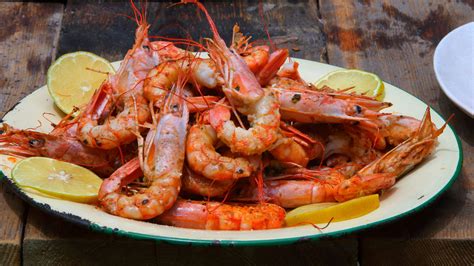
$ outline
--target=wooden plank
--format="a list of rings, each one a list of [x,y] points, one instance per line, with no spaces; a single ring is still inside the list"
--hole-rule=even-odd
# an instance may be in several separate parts
[[[359,256],[361,265],[381,265],[382,261],[384,265],[474,265],[474,242],[472,239],[466,240],[455,240],[457,241],[442,239],[423,239],[367,238],[363,238],[360,244],[360,252]]]
[[[20,249],[21,251],[21,239],[23,228],[23,220],[25,213],[25,208],[24,203],[3,186],[3,182],[0,182],[0,189],[1,192],[0,197],[0,265],[19,265],[21,258]]]
[[[45,79],[45,73],[53,58],[58,37],[62,15],[62,4],[9,3],[2,2],[0,6],[0,16],[2,20],[2,26],[0,30],[0,56],[1,60],[0,83],[0,118],[20,99],[44,83]],[[1,192],[0,197],[0,265],[11,265],[20,264],[21,237],[23,232],[23,223],[25,211],[24,204],[1,184],[0,188]]]
[[[472,4],[468,1],[353,1],[334,0],[322,1],[320,7],[327,39],[328,60],[332,64],[350,68],[357,68],[377,73],[384,80],[408,91],[426,102],[446,118],[455,113],[455,118],[451,124],[460,137],[464,151],[464,164],[460,175],[452,187],[437,201],[426,209],[401,221],[395,222],[364,234],[361,246],[362,260],[374,264],[387,263],[386,258],[397,258],[397,262],[414,262],[413,258],[406,258],[400,254],[415,254],[429,258],[435,258],[429,252],[434,248],[447,246],[456,247],[451,254],[445,253],[436,255],[437,262],[462,263],[466,261],[463,255],[472,252],[472,244],[466,244],[465,240],[471,243],[474,237],[474,200],[473,196],[474,170],[474,149],[472,145],[474,138],[472,131],[474,121],[458,109],[441,91],[434,74],[432,60],[434,50],[438,42],[451,30],[472,20],[474,16]],[[395,241],[391,238],[400,238],[404,241]],[[417,241],[422,241],[423,245],[416,245]],[[379,257],[377,253],[386,255]],[[385,240],[388,244],[383,246]]]
[[[317,242],[306,242],[285,246],[257,247],[200,247],[178,246],[166,244],[157,245],[156,251],[159,264],[172,265],[278,265],[357,265],[357,242],[355,238],[349,238],[329,239],[324,239]]]
[[[51,216],[35,208],[30,208],[28,215],[27,223],[23,245],[23,261],[24,265],[119,265],[149,265],[155,263],[155,245],[154,241],[146,241],[132,240],[125,238],[116,236],[100,234],[66,221],[58,217]]]
[[[94,233],[32,209],[28,217],[24,243],[24,264],[67,264],[116,263],[119,257],[122,264],[126,261],[150,264],[150,259],[160,264],[216,265],[225,263],[233,265],[252,264],[268,264],[287,265],[299,260],[308,264],[322,264],[336,261],[341,264],[357,264],[357,242],[356,238],[338,239],[330,239],[312,243],[301,243],[289,246],[245,248],[235,247],[199,247],[181,246],[119,238]],[[80,50],[91,51],[111,60],[120,60],[133,43],[135,24],[119,14],[131,14],[128,3],[109,2],[97,4],[70,1],[66,6],[59,46],[59,54]],[[292,51],[295,56],[317,60],[323,59],[325,48],[324,39],[319,26],[316,2],[300,3],[292,3],[284,1],[271,1],[263,4],[269,24],[269,31],[279,46],[291,48],[298,47],[299,51]],[[152,25],[152,34],[180,37],[186,37],[185,31],[179,28],[187,29],[195,40],[210,35],[207,22],[203,19],[196,19],[195,6],[180,6],[171,10],[166,8],[170,3],[149,3],[149,17],[151,22],[156,16],[160,18]],[[233,23],[238,22],[244,32],[254,33],[254,39],[263,39],[265,35],[258,11],[257,3],[241,1],[230,3],[206,3],[224,38],[229,42]],[[150,244],[154,244],[154,251],[150,251]],[[278,260],[274,255],[279,253]]]
[[[131,13],[128,3],[119,3],[115,2],[98,4],[82,4],[78,2],[70,1],[65,11],[65,19],[59,46],[59,54],[81,50],[87,50],[98,54],[110,60],[120,60],[133,43],[136,24],[122,15]],[[275,1],[265,1],[262,8],[265,12],[265,19],[268,23],[268,30],[278,47],[291,48],[292,56],[315,60],[320,60],[325,53],[324,37],[321,33],[317,10],[316,1],[303,1],[299,3],[293,3],[289,1]],[[202,15],[198,16],[194,5],[183,5],[170,8],[170,3],[157,3],[153,2],[148,5],[149,20],[152,25],[150,30],[151,35],[186,38],[190,35],[195,40],[212,36],[208,23]],[[252,35],[254,40],[260,40],[266,37],[263,21],[258,12],[258,3],[253,1],[235,1],[230,3],[220,2],[205,3],[209,12],[212,16],[222,36],[228,43],[231,39],[233,25],[238,22],[243,33]]]

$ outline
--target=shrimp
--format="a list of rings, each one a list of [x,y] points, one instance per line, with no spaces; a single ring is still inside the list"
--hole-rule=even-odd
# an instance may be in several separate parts
[[[143,96],[137,95],[127,95],[122,107],[123,110],[114,117],[109,114],[103,118],[103,115],[99,115],[101,112],[109,113],[111,108],[109,94],[102,86],[96,93],[91,103],[83,113],[81,113],[78,124],[77,138],[85,145],[95,148],[106,149],[112,149],[124,144],[130,143],[136,139],[137,133],[140,129],[139,126],[150,120],[150,114],[147,101]],[[97,110],[102,108],[102,111]],[[102,119],[104,122],[100,123]],[[109,111],[104,110],[109,109]]]
[[[314,125],[306,124],[294,125],[297,127],[289,126],[282,122],[280,127],[285,136],[281,137],[275,144],[276,147],[269,151],[277,161],[284,162],[289,162],[304,167],[312,160],[317,159],[329,166],[334,167],[340,167],[348,163],[362,166],[366,165],[381,156],[382,152],[373,148],[373,137],[366,131],[360,130],[356,127],[348,125],[340,125],[324,124]]]
[[[187,228],[211,230],[261,230],[266,229],[279,228],[283,226],[285,214],[285,210],[277,205],[265,203],[254,205],[225,204],[216,202],[204,202],[179,199],[172,208],[157,218],[158,222],[163,224]]]
[[[337,123],[373,120],[382,114],[378,112],[362,106],[358,96],[353,96],[353,99],[347,99],[337,98],[338,95],[312,91],[299,91],[289,90],[273,87],[272,89],[278,93],[280,106],[280,112],[283,120],[289,120],[304,123]]]
[[[263,86],[267,85],[270,80],[274,77],[278,70],[284,63],[288,57],[289,53],[288,49],[278,49],[270,54],[270,49],[268,46],[264,45],[253,47],[248,43],[251,37],[245,37],[240,31],[239,25],[235,25],[233,29],[232,45],[231,46],[235,51],[241,55],[249,68],[255,75],[260,85]]]
[[[319,145],[313,145],[306,148],[306,150],[311,160],[316,159],[326,160],[327,165],[332,167],[341,166],[336,162],[344,156],[349,162],[365,165],[380,157],[382,152],[374,148],[373,142],[374,138],[366,131],[350,125],[321,124],[315,125],[304,124],[297,127],[312,138],[316,140]]]
[[[224,196],[231,188],[234,184],[235,181],[231,179],[229,180],[222,180],[220,181],[212,180],[197,174],[186,167],[185,168],[182,179],[182,190],[193,195],[197,195],[209,197],[215,197]]]
[[[151,70],[148,74],[146,79],[144,82],[144,95],[147,100],[152,102],[155,106],[159,107],[162,105],[165,98],[168,92],[172,85],[176,82],[178,78],[178,74],[182,66],[181,67],[182,62],[172,61],[165,61]]]
[[[381,190],[390,188],[395,182],[395,176],[390,173],[381,173],[366,175],[356,175],[347,179],[337,171],[330,169],[326,171],[310,170],[288,172],[264,182],[264,199],[269,202],[276,204],[284,208],[293,208],[314,203],[345,201],[354,198],[375,193]],[[230,198],[236,200],[253,201],[258,199],[258,188],[253,185],[247,185],[235,196]],[[303,179],[311,179],[309,180],[279,180],[282,178]]]
[[[222,75],[224,79],[223,91],[232,106],[236,108],[238,111],[247,116],[251,126],[248,130],[241,128],[235,126],[234,122],[230,120],[231,114],[229,109],[221,105],[216,105],[210,112],[210,123],[217,133],[218,138],[228,146],[230,147],[233,153],[240,153],[247,156],[256,154],[260,154],[267,150],[277,139],[279,120],[280,122],[279,106],[274,93],[261,87],[254,75],[245,62],[239,55],[235,48],[228,48],[223,40],[220,36],[215,25],[207,11],[203,5],[195,0],[191,2],[195,4],[204,12],[213,33],[213,40],[208,40],[208,51],[210,56],[216,64],[219,71]]]
[[[439,129],[437,129],[432,121],[429,107],[427,107],[425,114],[422,120],[419,127],[413,135],[409,138],[382,156],[382,157],[363,168],[359,173],[365,175],[375,173],[392,173],[398,178],[418,164],[432,153],[435,149],[437,145],[437,138],[444,130],[447,125],[447,122]]]
[[[7,154],[15,156],[26,157],[39,156],[52,158],[83,166],[88,168],[102,176],[109,176],[115,169],[118,163],[119,154],[117,149],[106,151],[89,147],[84,145],[79,141],[76,138],[62,135],[55,135],[27,130],[21,130],[15,129],[5,123],[1,127],[2,134],[0,136],[0,154]]]
[[[158,41],[160,42],[153,42],[152,47],[157,50],[162,62],[149,72],[144,82],[144,94],[147,99],[159,107],[170,88],[177,81],[179,72],[186,73],[187,71],[190,75],[190,81],[193,81],[197,85],[212,89],[222,84],[222,77],[217,71],[215,64],[211,59],[205,59],[197,58],[192,54],[175,46],[170,42]]]
[[[213,128],[215,129],[220,140],[230,147],[232,153],[240,153],[249,156],[249,155],[260,154],[269,149],[274,142],[278,139],[280,119],[279,106],[275,95],[272,91],[265,89],[265,95],[256,103],[249,107],[248,113],[252,113],[247,117],[251,127],[247,130],[236,126],[232,120],[230,120],[231,114],[229,107],[221,105],[217,105],[210,110],[210,122]]]
[[[250,70],[255,74],[259,73],[262,69],[268,62],[269,58],[269,47],[265,45],[260,46],[252,47],[245,51],[245,54],[240,53]]]
[[[298,82],[302,84],[306,84],[306,83],[301,77],[298,70],[299,64],[298,62],[293,61],[287,63],[283,65],[277,73],[277,76],[281,78],[287,78]]]
[[[109,190],[101,195],[100,204],[105,211],[118,216],[140,220],[145,220],[153,218],[161,214],[166,210],[172,207],[176,200],[180,191],[182,170],[184,161],[186,133],[189,116],[187,108],[183,103],[182,92],[182,87],[178,85],[169,92],[168,97],[163,107],[160,112],[160,118],[156,126],[149,131],[146,140],[144,150],[144,158],[138,161],[142,161],[144,178],[147,187],[133,195],[126,195],[121,193],[120,186],[115,186],[113,190]],[[115,180],[115,183],[122,183]]]
[[[374,139],[376,140],[376,148],[381,149],[385,149],[387,145],[396,146],[403,142],[413,135],[417,130],[420,127],[421,121],[412,117],[404,115],[384,114],[376,119],[367,123],[363,121],[359,127],[368,132],[372,134]],[[373,127],[374,123],[377,126]]]
[[[116,191],[120,191],[122,187],[127,185],[143,175],[143,171],[140,167],[139,157],[135,157],[112,173],[110,176],[103,181],[99,190],[98,197],[99,201],[105,200],[106,196],[115,192]]]
[[[282,115],[282,119],[305,123],[336,123],[362,121],[371,121],[382,115],[379,111],[387,107],[391,106],[391,103],[377,101],[370,97],[331,91],[315,91],[313,87],[303,82],[284,77],[276,77],[270,82],[272,90],[278,92],[280,107],[280,111]]]
[[[286,49],[278,49],[270,54],[269,59],[267,63],[257,74],[257,78],[259,82],[260,85],[265,86],[266,86],[277,73],[280,68],[284,63],[288,57],[289,53],[290,52]]]
[[[148,32],[149,26],[144,15],[140,14],[136,7],[132,4],[136,16],[140,16],[137,20],[138,27],[135,36],[135,44],[127,53],[116,74],[110,74],[106,81],[105,80],[80,116],[78,124],[77,138],[81,140],[84,144],[94,148],[111,149],[131,142],[136,139],[138,126],[146,122],[150,119],[150,114],[147,101],[143,96],[143,82],[149,71],[159,64],[160,60],[159,54],[150,48],[150,42],[148,38]],[[118,106],[118,115],[112,116],[113,106]]]
[[[210,58],[215,62],[218,70],[222,75],[224,80],[223,91],[234,106],[238,107],[245,107],[260,100],[264,96],[264,92],[254,75],[250,70],[248,66],[238,53],[235,48],[228,48],[226,44],[219,34],[216,26],[203,4],[197,1],[183,1],[183,3],[193,3],[204,13],[207,19],[213,33],[213,39],[208,41],[208,50]]]
[[[309,157],[307,153],[303,147],[292,138],[281,136],[277,141],[274,148],[270,149],[269,151],[276,160],[283,162],[290,162],[305,167],[309,161]]]
[[[270,53],[270,48],[266,45],[262,45],[253,47],[251,43],[249,43],[251,37],[247,37],[242,34],[239,27],[237,23],[233,28],[232,42],[231,46],[244,60],[247,64],[249,68],[254,74],[258,74],[262,68],[266,65],[269,59]]]
[[[193,171],[209,179],[218,180],[237,179],[250,176],[255,169],[249,159],[242,157],[232,158],[223,156],[216,152],[214,146],[218,140],[215,130],[210,125],[198,123],[191,127],[188,136],[186,143],[186,156],[188,164]]]
[[[208,59],[195,58],[193,61],[186,60],[166,61],[157,66],[150,71],[144,83],[144,94],[146,98],[157,106],[160,106],[171,86],[177,81],[179,72],[190,72],[190,79],[198,85],[201,86],[212,89],[221,85],[223,81],[221,77],[215,68],[215,66],[212,60]]]
[[[281,162],[296,164],[303,167],[307,165],[309,161],[318,157],[319,155],[324,153],[324,144],[294,127],[282,121],[280,122],[281,136],[274,145],[274,148],[270,149],[269,151],[275,159]]]
[[[336,201],[340,202],[349,200],[358,197],[374,193],[381,190],[390,188],[398,178],[418,164],[433,152],[437,144],[437,138],[443,131],[447,124],[443,125],[440,129],[436,129],[431,120],[429,108],[428,107],[425,115],[418,129],[414,135],[388,152],[384,155],[358,171],[355,175],[348,179],[343,178],[331,178],[323,180],[316,179],[307,181],[297,180],[270,180],[265,182],[264,186],[267,199],[274,203],[286,208],[295,207],[307,204],[330,201]],[[236,199],[240,197],[244,199],[251,199],[255,200],[259,197],[256,187],[249,186],[241,191]],[[294,177],[301,177],[301,172],[293,175],[284,174],[283,178]]]

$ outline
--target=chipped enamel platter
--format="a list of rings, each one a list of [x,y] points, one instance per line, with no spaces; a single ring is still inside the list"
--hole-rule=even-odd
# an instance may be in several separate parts
[[[452,128],[448,126],[439,139],[439,144],[435,153],[401,179],[381,197],[380,208],[364,216],[354,219],[330,224],[329,228],[319,231],[309,225],[277,229],[257,231],[210,231],[180,228],[127,219],[107,214],[94,206],[50,198],[25,191],[17,187],[10,178],[10,174],[14,159],[8,156],[0,155],[0,169],[5,176],[5,181],[27,202],[47,212],[96,231],[121,235],[139,239],[148,239],[179,244],[212,245],[277,245],[294,243],[302,240],[317,239],[324,237],[337,237],[401,218],[428,205],[452,184],[461,169],[462,163],[462,152],[459,140]],[[20,129],[35,128],[41,131],[48,132],[52,129],[47,119],[57,123],[63,115],[55,106],[47,91],[45,85],[24,98],[10,111],[3,118],[6,123]],[[385,84],[386,94],[385,100],[394,103],[388,111],[412,116],[421,119],[426,109],[426,104],[408,93],[389,84]],[[295,59],[300,65],[300,71],[303,78],[309,81],[314,81],[331,71],[341,69],[338,67],[306,60]],[[443,118],[432,109],[432,118],[435,124],[439,127],[444,124]],[[118,68],[119,62],[114,62],[114,67]]]

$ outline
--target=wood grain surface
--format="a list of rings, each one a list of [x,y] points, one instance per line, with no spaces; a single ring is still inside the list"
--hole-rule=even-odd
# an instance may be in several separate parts
[[[474,19],[474,11],[468,1],[452,1],[448,4],[444,1],[356,1],[349,3],[343,0],[323,1],[320,7],[327,39],[328,60],[330,64],[351,68],[357,68],[376,73],[385,81],[411,93],[427,103],[444,117],[448,118],[452,113],[456,115],[451,125],[460,136],[464,152],[464,164],[460,175],[454,185],[433,204],[424,210],[400,221],[385,225],[361,235],[360,257],[362,262],[375,265],[384,264],[415,264],[422,261],[421,255],[431,253],[437,248],[452,247],[449,252],[434,252],[426,262],[443,261],[448,263],[472,264],[474,249],[472,242],[474,231],[474,136],[472,132],[474,121],[456,107],[442,92],[437,82],[433,69],[433,53],[440,40],[453,29]],[[398,259],[387,261],[387,257]]]
[[[61,4],[15,3],[0,3],[0,18],[2,18],[2,25],[0,29],[0,89],[0,116],[2,116],[22,98],[45,83],[45,73],[55,56],[63,8]],[[15,197],[11,191],[7,191],[1,183],[0,206],[0,265],[19,264],[21,259],[20,255],[24,224],[25,210],[25,204]]]
[[[52,265],[129,264],[199,265],[210,264],[251,265],[255,264],[274,265],[306,264],[315,265],[339,264],[348,265],[409,264],[433,264],[474,265],[474,232],[473,228],[474,212],[474,133],[474,122],[450,102],[440,89],[433,72],[432,56],[437,43],[451,30],[474,19],[474,1],[412,0],[397,1],[363,0],[278,1],[274,0],[262,4],[269,32],[278,46],[289,48],[293,56],[332,64],[349,68],[358,68],[377,73],[382,79],[415,95],[430,105],[444,117],[456,114],[452,125],[461,138],[465,159],[461,174],[452,187],[428,208],[401,220],[351,236],[279,247],[200,247],[178,246],[148,241],[141,241],[96,233],[26,206],[8,190],[2,189],[0,196],[0,264]],[[112,61],[120,60],[133,43],[135,23],[122,14],[131,14],[129,3],[113,1],[67,1],[63,3],[0,3],[0,17],[5,21],[0,30],[0,117],[20,99],[45,82],[45,73],[52,60],[62,54],[79,50],[91,51]],[[199,17],[192,6],[169,7],[171,3],[151,2],[148,7],[152,35],[200,38],[210,36],[209,27],[203,17]],[[257,1],[205,2],[224,39],[230,40],[233,25],[238,22],[244,33],[251,33],[255,40],[264,40],[266,36]]]

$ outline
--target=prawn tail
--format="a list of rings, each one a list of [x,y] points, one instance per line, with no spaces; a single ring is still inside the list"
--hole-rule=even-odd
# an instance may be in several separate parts
[[[391,187],[395,184],[396,179],[396,175],[392,173],[375,173],[377,174],[363,175],[356,175],[348,179],[341,182],[338,186],[334,193],[334,197],[337,201],[341,202],[345,201],[359,197],[372,194]]]
[[[268,84],[270,81],[276,74],[287,59],[289,55],[289,51],[286,49],[279,49],[270,54],[270,55],[269,59],[267,63],[260,71],[257,75],[257,78],[260,84],[260,85],[264,86]]]
[[[98,196],[99,201],[103,200],[107,195],[111,193],[120,191],[122,187],[127,185],[143,175],[140,165],[139,159],[140,158],[136,157],[122,166],[118,169],[109,177],[104,180],[101,185]]]

